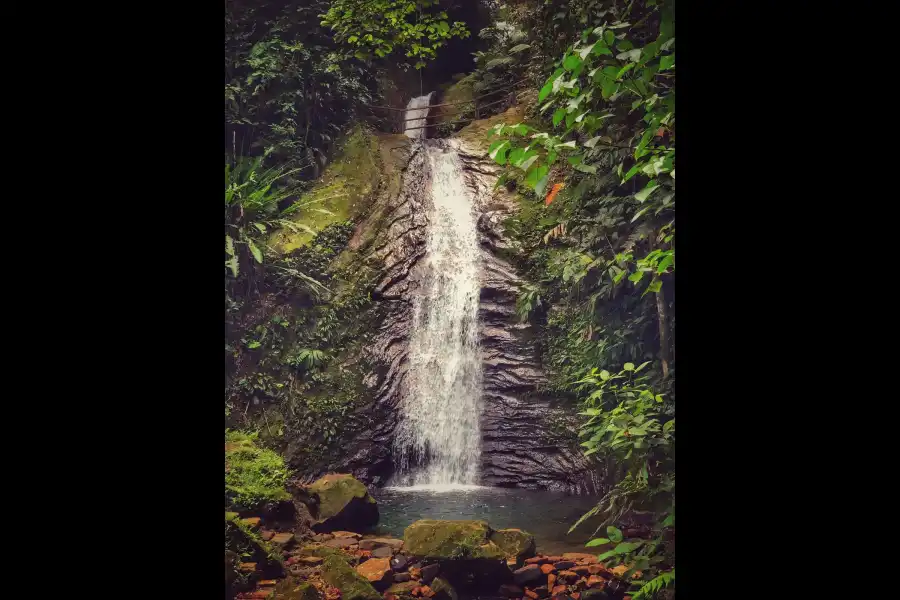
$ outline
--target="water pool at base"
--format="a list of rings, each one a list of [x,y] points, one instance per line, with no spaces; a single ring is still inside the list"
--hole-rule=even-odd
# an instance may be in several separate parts
[[[414,488],[381,488],[370,491],[377,501],[380,515],[377,532],[402,539],[405,527],[420,519],[475,519],[487,521],[494,529],[515,528],[523,529],[534,535],[538,552],[545,554],[560,554],[564,552],[592,552],[583,546],[590,538],[593,530],[584,524],[571,534],[566,533],[581,515],[594,506],[599,498],[591,496],[573,496],[562,493],[519,489],[467,486],[459,488],[419,486]]]

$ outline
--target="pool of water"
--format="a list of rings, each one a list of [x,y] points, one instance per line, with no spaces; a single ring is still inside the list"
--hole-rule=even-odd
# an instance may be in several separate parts
[[[510,488],[495,488],[475,486],[417,486],[410,488],[381,488],[370,491],[378,502],[380,517],[378,531],[383,534],[401,538],[405,528],[418,519],[477,519],[486,521],[495,529],[520,528],[534,535],[538,552],[545,554],[560,554],[564,552],[591,552],[583,548],[593,529],[584,525],[570,535],[566,531],[581,515],[594,506],[598,498],[590,496],[573,496],[561,493]]]

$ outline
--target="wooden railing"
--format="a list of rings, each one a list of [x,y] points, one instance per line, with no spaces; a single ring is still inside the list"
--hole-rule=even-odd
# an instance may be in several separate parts
[[[425,125],[409,128],[409,130],[432,128],[445,125],[467,124],[482,117],[488,108],[510,100],[508,95],[488,102],[483,102],[484,99],[508,90],[513,90],[520,84],[515,83],[495,88],[469,100],[430,105],[429,112]],[[405,124],[410,121],[416,121],[423,120],[423,117],[402,118],[407,110],[407,107],[399,107],[372,105],[362,105],[374,111],[387,111],[384,117],[375,117],[382,122],[382,129],[386,129],[393,133],[403,133],[406,129]],[[439,114],[434,114],[433,109],[441,108],[455,106],[461,107],[452,113],[443,111]],[[446,117],[453,117],[460,115],[470,115],[457,120],[446,121]]]

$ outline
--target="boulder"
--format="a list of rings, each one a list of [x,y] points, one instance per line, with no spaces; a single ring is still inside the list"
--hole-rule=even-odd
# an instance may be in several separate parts
[[[485,521],[467,520],[436,520],[426,519],[413,522],[404,532],[404,551],[410,555],[432,560],[479,559],[503,559],[511,557],[521,558],[534,552],[534,539],[531,535],[516,529],[494,531]]]
[[[389,559],[393,556],[393,551],[390,547],[386,546],[382,546],[372,550],[372,556],[378,558],[385,558]]]
[[[322,565],[322,578],[330,585],[341,590],[341,600],[382,600],[382,597],[369,581],[350,566],[348,562],[339,556],[333,555],[327,557]]]
[[[539,566],[533,564],[531,565],[527,565],[513,572],[514,580],[516,584],[521,585],[542,580],[544,576]]]
[[[362,563],[356,567],[356,571],[365,578],[378,590],[385,590],[392,582],[392,571],[389,558],[372,558]]]
[[[364,530],[377,524],[379,517],[377,503],[368,493],[366,486],[348,474],[329,474],[321,478],[306,488],[310,495],[315,497],[316,501],[310,508],[314,520],[312,528],[318,533],[342,530]]]

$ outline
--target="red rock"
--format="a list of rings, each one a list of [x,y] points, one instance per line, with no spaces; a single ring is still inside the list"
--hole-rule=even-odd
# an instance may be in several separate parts
[[[550,574],[549,576],[548,574],[547,586],[552,589],[556,583],[557,577],[555,574]]]
[[[421,596],[427,598],[431,598],[436,594],[429,586],[425,585],[419,588]]]
[[[348,531],[333,531],[332,534],[336,538],[353,538],[358,539],[362,537],[361,534],[356,533]]]
[[[537,593],[533,591],[526,588],[524,591],[525,595],[533,600],[538,600],[539,597]]]
[[[598,562],[596,556],[592,554],[582,553],[564,553],[561,558],[561,560],[570,560],[575,561],[581,564],[594,564]]]
[[[294,533],[278,533],[271,539],[272,543],[279,545],[284,545],[294,540]]]
[[[580,598],[580,592],[574,592],[576,593],[572,593],[571,596],[574,600],[579,600]]]
[[[242,519],[241,520],[243,523],[251,527],[255,527],[259,526],[261,519],[260,517],[251,517]]]
[[[253,562],[246,563],[240,563],[237,569],[241,572],[252,572],[256,571],[257,563]]]
[[[348,538],[335,538],[324,542],[324,546],[335,548],[349,548],[357,545],[356,539],[347,537]]]
[[[582,566],[576,566],[570,569],[572,571],[582,576],[586,576],[592,573],[590,571],[591,566],[580,565]]]
[[[268,541],[272,539],[275,535],[275,532],[270,530],[261,530],[260,532],[260,536],[264,541]]]
[[[548,575],[556,570],[554,566],[554,565],[547,563],[549,564],[542,564],[540,567],[541,572]]]
[[[386,584],[390,583],[393,574],[390,565],[390,560],[386,558],[372,558],[362,563],[356,567],[356,571],[371,583],[376,584]]]
[[[609,570],[611,571],[609,572],[618,577],[622,577],[629,568],[625,565],[619,565]]]
[[[554,563],[558,562],[564,559],[560,556],[548,556],[550,557],[546,557],[547,561],[547,562]]]
[[[606,580],[596,575],[591,575],[587,581],[587,586],[591,588],[602,589],[606,586]]]
[[[556,595],[565,593],[567,589],[565,585],[559,585],[552,588],[551,593],[552,596],[556,596]]]
[[[276,586],[277,582],[276,580],[262,580],[258,582],[258,586],[261,587],[265,587]]]
[[[606,572],[606,570],[602,565],[598,564],[588,565],[588,570],[590,574],[597,574]]]
[[[549,562],[547,558],[543,556],[537,556],[535,557],[529,558],[524,561],[524,565],[536,564],[540,565]]]

